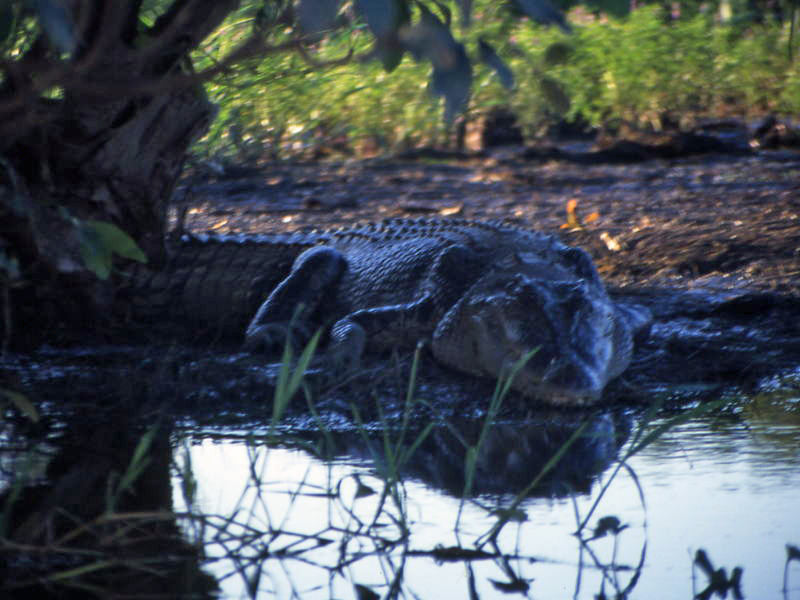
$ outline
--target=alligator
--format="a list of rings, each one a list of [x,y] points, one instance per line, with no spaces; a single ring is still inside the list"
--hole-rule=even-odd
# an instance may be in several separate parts
[[[189,322],[194,332],[243,333],[244,348],[250,352],[281,350],[287,341],[300,348],[319,328],[325,332],[323,362],[335,373],[353,372],[365,352],[382,352],[426,344],[437,363],[463,373],[496,379],[518,366],[511,386],[525,396],[553,405],[585,405],[599,402],[606,384],[629,366],[635,341],[646,335],[652,315],[643,306],[612,302],[587,252],[566,246],[552,236],[501,223],[454,219],[394,219],[335,230],[252,236],[185,235],[172,247],[168,265],[156,271],[141,269],[128,279],[135,318],[162,323],[165,311],[174,320]]]

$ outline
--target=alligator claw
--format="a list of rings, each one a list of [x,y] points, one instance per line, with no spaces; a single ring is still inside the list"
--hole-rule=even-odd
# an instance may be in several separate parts
[[[359,369],[361,362],[361,357],[365,348],[367,335],[363,328],[346,316],[333,325],[331,332],[331,343],[327,353],[327,359],[335,373],[346,375],[352,374]]]
[[[270,354],[282,353],[288,343],[295,350],[304,348],[310,339],[308,328],[301,323],[270,323],[252,326],[247,331],[243,347],[248,352],[264,352]]]

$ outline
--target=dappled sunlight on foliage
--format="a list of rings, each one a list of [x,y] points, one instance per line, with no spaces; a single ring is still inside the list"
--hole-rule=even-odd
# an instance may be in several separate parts
[[[479,53],[488,64],[474,62],[472,97],[464,117],[473,121],[496,106],[511,107],[528,139],[542,131],[545,126],[562,118],[595,126],[627,125],[660,129],[667,123],[689,124],[698,118],[734,115],[745,117],[770,113],[794,114],[800,109],[800,70],[788,55],[789,26],[774,23],[721,25],[709,14],[698,14],[669,22],[661,7],[647,6],[634,11],[625,19],[596,16],[577,9],[569,21],[578,24],[570,35],[557,28],[539,26],[524,18],[515,20],[501,18],[500,9],[487,2],[476,3],[472,26],[457,33],[471,54]],[[363,25],[353,24],[316,43],[314,63],[294,53],[274,53],[249,63],[207,87],[221,111],[210,133],[195,149],[199,153],[247,160],[294,155],[321,157],[334,153],[370,155],[376,151],[453,143],[454,133],[443,119],[443,102],[429,94],[430,65],[407,56],[388,74],[379,61],[336,63],[348,55],[367,56],[373,38]],[[229,32],[250,27],[251,21],[239,15],[197,55],[199,66],[210,65],[238,36]],[[497,55],[483,49],[485,39]]]

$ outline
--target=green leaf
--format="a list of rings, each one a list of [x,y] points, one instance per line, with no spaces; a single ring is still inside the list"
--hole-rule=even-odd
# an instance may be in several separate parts
[[[141,437],[133,453],[127,469],[120,479],[117,490],[117,496],[130,489],[151,461],[147,454],[152,446],[153,441],[157,428],[154,426],[148,429]]]
[[[93,272],[101,279],[107,279],[110,273],[112,264],[112,257],[114,253],[124,257],[144,263],[147,259],[143,252],[129,235],[112,223],[93,220],[78,222],[81,245],[80,251],[86,267]]]
[[[18,410],[29,418],[35,423],[39,421],[39,414],[35,407],[25,395],[11,390],[0,388],[0,394],[4,395]]]
[[[290,398],[296,393],[300,386],[303,378],[308,370],[317,347],[321,336],[322,330],[320,329],[315,332],[302,352],[295,368],[288,382],[287,392]]]
[[[305,375],[310,365],[319,342],[322,331],[321,329],[315,332],[300,355],[296,365],[292,368],[293,350],[291,343],[291,334],[288,335],[282,356],[281,363],[274,389],[271,426],[274,428],[280,421],[289,403],[301,386]],[[292,322],[301,316],[303,308],[301,303],[296,309]],[[292,326],[290,322],[289,332]]]
[[[429,436],[435,425],[434,421],[427,424],[423,431],[419,434],[408,448],[403,452],[403,463],[407,462],[411,458],[418,448],[425,440]]]
[[[99,278],[103,280],[107,279],[110,273],[112,264],[112,255],[111,251],[104,247],[97,237],[90,231],[83,231],[80,236],[81,240],[80,252],[85,265],[90,270]]]
[[[90,220],[85,222],[85,226],[91,229],[96,233],[103,244],[115,253],[123,257],[138,261],[143,263],[147,261],[146,257],[133,239],[128,234],[112,223],[99,221]]]

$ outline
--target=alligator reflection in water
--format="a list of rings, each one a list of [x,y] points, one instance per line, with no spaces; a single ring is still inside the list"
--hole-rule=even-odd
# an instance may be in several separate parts
[[[28,462],[9,448],[24,445],[31,426],[5,424],[3,462],[17,466],[18,484],[6,482],[0,502],[8,528],[0,537],[0,572],[6,597],[26,597],[41,585],[55,589],[60,597],[69,597],[72,589],[79,598],[89,589],[102,596],[123,590],[125,594],[167,593],[176,596],[209,597],[217,585],[202,569],[200,564],[238,558],[216,556],[212,548],[198,554],[196,542],[211,542],[193,534],[219,526],[215,535],[239,540],[241,556],[275,554],[275,543],[265,549],[256,539],[246,540],[257,530],[271,542],[290,538],[284,558],[304,561],[307,548],[296,550],[297,534],[290,529],[295,525],[251,529],[260,520],[258,503],[245,506],[248,535],[242,537],[236,509],[216,511],[188,504],[180,517],[173,512],[191,492],[193,476],[186,468],[176,480],[169,430],[144,429],[127,410],[96,410],[91,419],[77,405],[73,414],[59,414],[55,433],[48,436],[45,449],[34,445],[30,452],[39,453],[46,469],[31,482]],[[577,419],[553,414],[521,425],[506,424],[484,429],[481,423],[465,421],[434,429],[406,463],[408,474],[429,486],[458,495],[463,490],[464,444],[474,445],[483,432],[473,491],[478,494],[506,495],[515,493],[532,481],[547,461],[578,429]],[[626,430],[613,415],[599,415],[573,445],[550,476],[532,493],[545,496],[587,490],[594,475],[602,471],[614,458]],[[453,561],[455,554],[436,548],[409,553],[407,534],[393,527],[390,535],[373,527],[352,529],[352,522],[344,529],[323,525],[324,536],[306,535],[323,546],[337,534],[371,543],[400,536],[385,548],[376,543],[370,552],[347,550],[325,571],[332,574],[345,563],[365,561],[376,569],[382,561],[406,560],[411,557]],[[250,489],[269,498],[263,509],[275,512],[282,501],[270,493],[273,480],[252,479],[259,456],[272,463],[286,466],[285,456],[298,453],[265,446],[250,434],[251,443],[238,447],[245,451],[243,477],[228,488],[240,499]],[[358,432],[315,432],[280,435],[280,443],[305,438],[302,447],[318,446],[324,438],[340,461],[364,463],[363,457],[372,455],[366,446],[381,446],[381,433],[366,439]],[[298,515],[306,525],[314,514],[327,514],[324,503],[343,499],[343,490],[358,474],[376,490],[384,483],[373,477],[374,467],[341,470],[341,476],[310,492],[301,479],[293,493],[315,502]],[[373,523],[390,527],[409,518],[404,509],[388,507],[375,513]],[[507,564],[516,552],[495,549],[482,553],[505,565],[501,571],[514,581],[513,569]],[[201,474],[210,461],[201,455],[186,463],[179,456],[178,465],[195,465],[201,485],[209,483]],[[304,460],[309,469],[329,469],[309,456]],[[229,467],[216,472],[212,478],[225,481],[223,473],[236,470]],[[281,471],[276,479],[283,483],[289,473]],[[213,522],[217,514],[223,525]]]
[[[318,597],[353,597],[346,585],[361,584],[382,595],[393,589],[403,589],[409,597],[467,597],[475,586],[472,597],[498,598],[506,591],[529,589],[535,597],[607,597],[622,592],[637,597],[692,597],[710,585],[701,569],[692,580],[695,550],[702,547],[713,560],[714,570],[740,568],[735,579],[725,580],[740,587],[745,597],[795,598],[798,587],[780,596],[786,545],[800,538],[795,512],[800,496],[798,405],[796,389],[781,396],[765,396],[754,404],[754,412],[713,415],[693,420],[667,434],[630,459],[611,484],[580,539],[572,535],[598,499],[601,485],[566,499],[552,498],[552,486],[520,504],[496,542],[475,548],[510,500],[492,492],[464,503],[452,495],[439,493],[448,486],[458,491],[462,483],[454,474],[459,445],[445,436],[420,451],[408,470],[414,474],[402,487],[395,506],[392,496],[382,498],[383,482],[375,476],[376,463],[357,434],[331,433],[339,457],[331,462],[320,461],[305,451],[265,447],[250,433],[243,436],[228,431],[188,433],[187,441],[198,486],[198,508],[225,518],[241,518],[254,507],[243,523],[275,546],[255,549],[274,558],[261,564],[263,578],[278,578],[286,588]],[[316,542],[303,556],[281,551],[295,543],[292,539],[280,541],[264,523],[279,523],[287,532]],[[503,437],[517,444],[525,434],[500,426],[492,443],[501,448]],[[229,576],[222,585],[226,594],[237,595],[241,588]],[[341,548],[356,553],[341,571]],[[213,568],[219,576],[232,574],[221,562]],[[379,434],[374,435],[377,456],[385,450]],[[600,476],[605,482],[620,463],[612,458],[613,469]],[[497,480],[510,455],[501,456]],[[305,435],[302,447],[314,446],[313,437]],[[647,565],[639,569],[647,547]],[[387,446],[394,449],[395,434]],[[640,493],[646,497],[646,515]],[[335,539],[339,544],[321,545]]]
[[[507,424],[489,428],[483,437],[473,492],[481,495],[463,502],[465,447],[477,443],[482,424],[465,420],[450,424],[457,432],[440,426],[417,446],[414,432],[405,432],[405,447],[415,447],[399,489],[387,482],[387,448],[400,463],[397,444],[401,434],[392,430],[385,445],[382,431],[371,435],[362,432],[292,433],[301,448],[315,448],[313,453],[267,445],[252,433],[241,436],[213,432],[187,434],[185,446],[198,488],[194,509],[220,516],[209,524],[213,532],[205,541],[249,533],[256,543],[244,551],[247,556],[228,561],[222,548],[208,553],[221,558],[214,571],[223,583],[223,593],[236,597],[242,589],[235,581],[270,580],[279,598],[284,587],[303,597],[353,597],[344,589],[356,583],[382,595],[448,597],[466,597],[463,570],[467,571],[475,597],[528,589],[531,565],[549,564],[549,548],[539,548],[545,555],[534,555],[529,544],[520,545],[519,536],[527,521],[521,508],[510,509],[514,495],[527,487],[574,433],[582,431],[549,478],[528,493],[528,499],[539,497],[549,503],[571,491],[584,498],[596,476],[614,461],[628,427],[610,413],[590,418],[589,427],[580,428],[581,416],[573,412],[573,420],[544,416],[521,425]],[[594,534],[587,528],[578,539],[572,536],[579,523],[559,530],[556,547],[571,546],[572,559],[554,567],[572,582],[584,570],[610,578],[604,585],[624,595],[632,588],[644,563],[644,536],[641,527],[621,524],[617,531],[607,530],[625,549],[609,555],[603,547],[595,548]],[[511,521],[492,536],[494,526],[504,520]],[[235,577],[238,563],[248,565],[240,577]],[[253,557],[274,557],[256,565]],[[330,457],[323,462],[313,457],[319,453]],[[187,523],[187,531],[198,533]]]
[[[479,598],[499,598],[504,592],[529,588],[536,597],[590,597],[633,589],[636,597],[663,597],[664,589],[679,597],[691,597],[692,559],[686,549],[706,548],[715,568],[745,566],[738,583],[747,597],[778,598],[787,543],[797,545],[796,510],[800,485],[797,389],[784,382],[782,395],[764,394],[749,402],[745,410],[716,419],[694,420],[627,461],[637,474],[647,500],[647,532],[639,489],[624,469],[613,482],[580,540],[571,534],[578,528],[573,500],[583,521],[598,496],[600,486],[588,484],[595,472],[607,482],[611,469],[601,473],[607,463],[618,466],[617,446],[628,432],[627,419],[609,415],[598,416],[562,463],[564,470],[520,505],[494,543],[475,548],[499,516],[492,508],[508,506],[510,494],[536,475],[544,458],[577,428],[578,413],[529,420],[522,425],[500,424],[486,435],[475,491],[483,495],[463,503],[456,497],[464,487],[458,469],[463,447],[453,432],[436,429],[407,464],[410,475],[395,495],[381,500],[384,482],[374,475],[382,463],[363,460],[372,454],[360,434],[331,431],[334,460],[320,460],[315,453],[284,447],[293,441],[301,448],[320,448],[325,435],[290,428],[279,436],[281,447],[267,446],[269,428],[264,425],[263,409],[220,428],[209,415],[205,429],[179,411],[169,413],[168,421],[195,423],[174,432],[172,449],[163,436],[155,439],[135,495],[120,496],[119,513],[106,514],[111,471],[126,472],[143,430],[123,414],[108,413],[91,422],[78,406],[73,417],[48,417],[57,434],[46,479],[39,479],[19,502],[9,530],[32,551],[0,541],[4,582],[95,567],[63,582],[126,585],[137,591],[156,581],[160,591],[195,580],[199,589],[211,589],[206,569],[219,581],[224,597],[240,597],[255,585],[265,597],[354,598],[354,583],[384,595],[396,588],[401,596],[468,596],[473,585]],[[70,512],[56,512],[50,530],[27,529],[52,538],[19,537],[20,523],[40,524],[45,511],[60,503]],[[474,444],[481,425],[461,420],[452,427],[469,444]],[[73,551],[73,541],[85,550],[87,537],[104,543],[86,558]],[[7,470],[15,439],[5,437],[2,463]],[[382,432],[367,436],[379,457],[383,453]],[[789,577],[789,598],[796,596],[794,563]],[[171,504],[178,511],[179,529],[174,516],[159,511]],[[646,537],[649,560],[639,576]],[[390,448],[395,448],[398,432],[388,431]],[[700,593],[707,584],[701,571],[696,586]],[[558,498],[567,487],[578,492],[569,498]],[[139,567],[158,570],[150,579]],[[78,531],[84,538],[67,538],[68,531]],[[415,441],[407,431],[406,448]]]
[[[610,413],[554,413],[538,413],[521,423],[499,423],[486,428],[483,420],[471,419],[450,420],[431,430],[414,449],[413,453],[403,467],[403,475],[412,477],[431,487],[457,497],[464,493],[468,449],[477,449],[471,483],[471,495],[513,495],[527,489],[561,448],[568,445],[565,453],[527,494],[546,497],[562,497],[574,493],[587,493],[596,477],[614,461],[629,432],[628,418]],[[375,461],[379,471],[384,472],[392,466],[385,464],[384,436],[396,440],[403,434],[407,445],[415,444],[420,431],[402,432],[387,431],[374,434],[368,437],[356,432],[329,433],[326,438],[334,456],[350,460]]]

